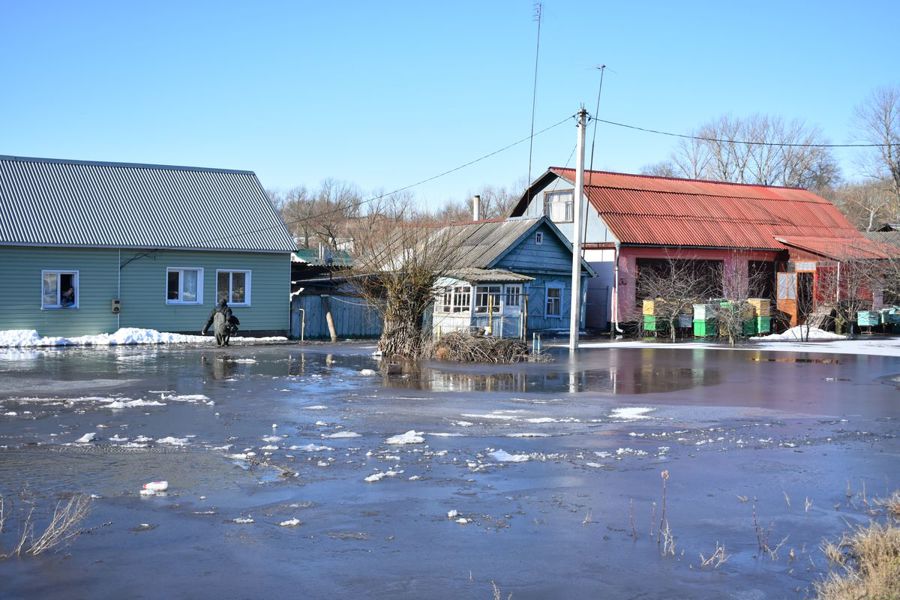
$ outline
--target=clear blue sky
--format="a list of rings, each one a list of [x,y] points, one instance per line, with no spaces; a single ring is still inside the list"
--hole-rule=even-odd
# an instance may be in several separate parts
[[[313,185],[328,177],[355,183],[365,190],[395,189],[440,173],[529,135],[536,28],[530,1],[288,2],[39,2],[3,0],[0,36],[3,84],[0,88],[0,154],[253,169],[267,188]],[[599,78],[595,65],[607,64],[600,117],[648,127],[685,132],[718,115],[773,114],[817,124],[832,143],[852,141],[852,110],[877,86],[900,83],[900,54],[896,41],[900,4],[895,1],[619,2],[544,0],[535,130],[539,130],[576,112],[582,102],[593,112]],[[528,143],[415,189],[417,198],[429,207],[469,195],[485,184],[510,185],[527,175]],[[600,125],[595,168],[632,172],[665,158],[674,140]],[[533,179],[551,164],[566,164],[576,141],[573,121],[535,139]],[[846,177],[853,178],[853,150],[837,152]]]

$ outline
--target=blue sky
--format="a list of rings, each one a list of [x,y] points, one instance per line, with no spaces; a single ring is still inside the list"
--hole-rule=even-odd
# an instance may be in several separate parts
[[[328,177],[355,183],[365,190],[394,190],[462,164],[529,135],[536,28],[531,1],[431,2],[30,2],[3,0],[0,28],[3,85],[0,89],[0,154],[253,169],[267,188],[312,187]],[[539,130],[576,112],[582,102],[593,112],[601,63],[607,64],[600,118],[684,133],[718,115],[772,114],[818,126],[832,143],[853,142],[852,111],[875,87],[900,83],[900,57],[895,40],[900,4],[892,0],[849,2],[617,2],[545,0],[543,14],[535,130]],[[463,198],[487,184],[509,186],[525,178],[528,168],[528,143],[413,190],[425,207]],[[671,139],[600,125],[594,168],[631,172],[665,158],[675,141]],[[533,179],[550,165],[566,164],[575,145],[573,120],[535,139]],[[853,150],[836,151],[846,178],[855,178]]]

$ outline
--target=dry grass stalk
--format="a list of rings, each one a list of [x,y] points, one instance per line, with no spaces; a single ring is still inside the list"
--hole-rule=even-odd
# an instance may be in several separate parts
[[[502,594],[501,589],[497,585],[492,579],[491,583],[493,594],[493,600],[502,600]],[[506,600],[511,600],[514,594],[509,593]]]
[[[900,597],[900,529],[892,523],[883,525],[873,522],[867,527],[860,527],[843,537],[837,544],[827,542],[822,550],[831,563],[840,568],[840,572],[833,572],[823,581],[815,584],[817,596],[820,600],[887,599]]]
[[[90,498],[82,494],[77,494],[69,499],[65,504],[61,501],[57,504],[50,522],[41,536],[31,544],[28,553],[35,556],[69,542],[76,537],[80,532],[77,526],[88,515],[90,504]]]
[[[629,517],[631,528],[631,533],[633,540],[637,540],[636,526],[635,528],[634,506],[633,499],[629,499]]]
[[[453,361],[501,364],[512,363],[528,360],[528,348],[526,343],[519,340],[472,335],[460,332],[453,332],[445,335],[435,342],[433,354],[436,359]]]
[[[87,515],[90,507],[90,497],[82,494],[78,494],[71,497],[67,502],[61,501],[57,504],[48,524],[40,535],[35,538],[34,527],[34,514],[37,508],[34,502],[26,502],[30,505],[23,519],[18,531],[18,538],[15,546],[9,553],[0,553],[0,559],[25,555],[36,556],[48,551],[59,548],[71,541],[81,533],[78,526]],[[2,496],[0,496],[0,535],[4,530],[7,519],[12,511],[6,504]]]
[[[890,497],[883,499],[875,499],[873,503],[884,508],[886,513],[891,519],[900,520],[900,491],[895,491]]]
[[[710,566],[714,569],[718,568],[723,563],[727,562],[729,555],[726,553],[725,546],[717,541],[715,551],[707,559],[701,552],[700,556],[701,562],[701,567],[705,567]]]

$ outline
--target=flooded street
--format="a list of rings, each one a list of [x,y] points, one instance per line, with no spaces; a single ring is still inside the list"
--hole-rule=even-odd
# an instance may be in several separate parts
[[[494,367],[431,363],[416,376],[380,376],[372,345],[310,346],[283,345],[227,348],[131,347],[0,351],[0,494],[11,499],[25,491],[45,513],[68,493],[94,494],[84,533],[62,552],[0,561],[0,595],[6,598],[168,597],[425,598],[492,598],[492,584],[516,598],[803,598],[828,566],[819,545],[857,523],[866,523],[869,502],[900,488],[900,358],[691,349],[597,349],[580,351],[574,360],[559,350],[549,363]],[[153,480],[169,481],[168,492],[141,497],[141,485]],[[717,568],[700,564],[722,545],[728,559]],[[0,541],[8,551],[17,524],[8,521]],[[670,540],[659,534],[660,522],[668,522]]]

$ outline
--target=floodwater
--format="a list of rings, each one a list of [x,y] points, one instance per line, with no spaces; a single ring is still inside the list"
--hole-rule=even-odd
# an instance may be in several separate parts
[[[600,349],[555,353],[553,362],[499,367],[431,364],[414,376],[380,376],[369,346],[282,346],[217,349],[173,347],[0,351],[0,493],[9,500],[1,552],[10,550],[24,507],[35,505],[39,528],[58,499],[77,492],[95,495],[82,535],[60,552],[0,561],[0,597],[9,598],[165,597],[170,598],[493,598],[492,583],[512,598],[803,598],[828,568],[819,544],[866,520],[873,499],[900,488],[900,358],[673,349]],[[140,496],[142,483],[168,480],[166,495]],[[716,568],[701,563],[723,545],[727,560]],[[664,507],[674,554],[658,533]]]

